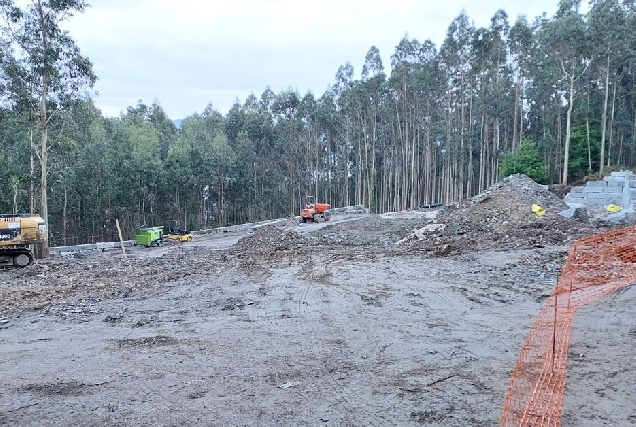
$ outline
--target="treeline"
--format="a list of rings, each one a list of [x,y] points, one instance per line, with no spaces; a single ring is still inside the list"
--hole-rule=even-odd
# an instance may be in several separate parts
[[[306,194],[336,206],[362,204],[377,212],[416,208],[421,204],[456,201],[474,195],[501,178],[504,163],[515,165],[515,156],[523,145],[520,167],[527,161],[536,169],[538,160],[544,182],[571,182],[593,174],[636,165],[636,8],[633,0],[594,0],[587,14],[580,13],[580,1],[561,0],[555,16],[511,22],[505,11],[497,11],[488,27],[476,28],[464,12],[451,22],[442,46],[405,37],[397,45],[387,71],[375,46],[370,48],[357,78],[351,63],[338,68],[332,88],[318,97],[289,90],[276,94],[269,89],[236,105],[224,116],[209,106],[200,114],[189,115],[177,129],[158,103],[149,106],[139,103],[117,118],[104,118],[88,98],[59,103],[50,121],[48,170],[50,238],[53,244],[88,242],[113,238],[115,218],[123,224],[128,238],[140,224],[161,225],[174,220],[191,229],[254,221],[298,213]],[[41,131],[28,108],[6,101],[0,112],[0,211],[38,211],[40,174],[37,145]],[[538,158],[527,160],[528,151]]]

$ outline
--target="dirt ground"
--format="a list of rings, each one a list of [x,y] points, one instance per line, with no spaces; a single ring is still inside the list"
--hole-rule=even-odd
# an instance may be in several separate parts
[[[379,215],[338,213],[327,223],[261,227],[251,232],[198,235],[191,243],[128,250],[126,259],[117,251],[48,259],[23,269],[0,272],[0,426],[88,425],[359,426],[429,425],[436,426],[496,426],[509,378],[519,350],[542,303],[554,287],[569,245],[578,237],[612,228],[609,224],[565,219],[555,214],[563,207],[560,199],[521,175],[506,180],[470,201],[440,210]],[[629,287],[579,311],[575,318],[563,421],[563,426],[636,425],[635,388],[636,288]],[[529,209],[533,202],[546,208],[547,214],[540,218]],[[433,231],[420,231],[433,223]]]

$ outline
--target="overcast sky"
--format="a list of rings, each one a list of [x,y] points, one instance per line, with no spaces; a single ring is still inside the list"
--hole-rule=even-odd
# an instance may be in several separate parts
[[[96,103],[105,115],[115,116],[140,100],[149,105],[157,99],[171,119],[179,119],[204,109],[209,102],[224,115],[238,98],[242,103],[252,91],[259,97],[268,86],[276,93],[291,88],[303,94],[311,90],[318,98],[333,83],[339,66],[351,61],[358,78],[367,52],[373,44],[379,48],[387,73],[390,68],[390,57],[402,37],[406,34],[421,41],[431,39],[439,48],[451,21],[464,9],[478,27],[489,25],[489,20],[499,8],[506,10],[512,25],[519,15],[526,15],[529,21],[545,12],[550,17],[556,12],[557,0],[228,0],[89,0],[91,6],[85,13],[73,17],[67,26],[84,54],[92,60],[98,77]]]

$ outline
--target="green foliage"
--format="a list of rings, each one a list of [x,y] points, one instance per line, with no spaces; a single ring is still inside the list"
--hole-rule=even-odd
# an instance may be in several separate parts
[[[518,152],[508,154],[504,159],[501,169],[501,175],[504,177],[518,173],[524,174],[540,184],[546,184],[548,176],[548,168],[541,157],[536,144],[530,140],[526,139],[521,142]]]
[[[588,144],[588,134],[586,128],[582,126],[577,126],[572,130],[570,151],[569,168],[571,177],[573,181],[577,181],[590,174],[594,171],[598,171],[599,163],[600,135],[600,131],[598,126],[591,126]]]

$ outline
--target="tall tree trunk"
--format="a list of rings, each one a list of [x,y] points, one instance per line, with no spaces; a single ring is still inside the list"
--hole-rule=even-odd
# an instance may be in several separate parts
[[[600,159],[599,172],[601,175],[603,174],[605,157],[605,144],[606,138],[607,116],[608,103],[609,91],[609,85],[610,63],[610,58],[608,54],[607,59],[605,78],[604,99],[602,115],[601,122],[601,136]]]
[[[588,170],[587,168],[588,173],[592,171],[592,166],[591,147],[590,124],[589,118],[590,110],[590,94],[588,90],[587,97],[587,101],[586,124],[586,135],[587,139],[588,157]]]
[[[64,188],[64,192],[63,213],[63,239],[64,245],[67,245],[67,215],[68,193],[68,186],[66,182],[66,178],[65,177]]]
[[[617,89],[617,85],[615,82],[614,87],[612,100],[612,104],[609,128],[608,154],[607,159],[607,167],[609,168],[611,160],[611,150],[613,138],[613,132],[615,115],[616,93]]]
[[[349,150],[348,146],[350,139],[350,128],[349,123],[347,123],[346,134],[346,139],[343,145],[343,153],[344,183],[343,181],[344,187],[343,189],[344,193],[344,206],[350,206],[349,187]]]
[[[45,230],[43,234],[43,242],[41,245],[41,256],[45,258],[48,257],[48,245],[49,225],[47,195],[47,160],[48,138],[48,123],[47,100],[50,81],[50,76],[49,71],[45,68],[42,72],[42,85],[39,102],[39,122],[41,130],[41,152],[40,156],[41,172],[41,215],[45,222]],[[49,48],[49,43],[46,30],[44,11],[40,0],[37,1],[37,10],[40,24],[39,33],[41,40],[43,51],[47,52]]]
[[[480,155],[479,186],[478,191],[481,192],[485,187],[485,174],[486,160],[485,141],[487,137],[487,122],[485,117],[485,113],[482,112],[481,124],[480,129]]]
[[[17,202],[19,190],[17,177],[12,177],[11,182],[11,186],[13,194],[13,202],[12,213],[17,215],[18,211],[18,207]]]
[[[499,168],[499,164],[500,160],[499,157],[499,153],[501,146],[501,126],[499,117],[497,117],[496,120],[495,134],[493,152],[493,165],[492,180],[491,185],[495,184],[498,180]]]
[[[30,126],[29,132],[30,152],[30,177],[29,200],[29,213],[34,215],[35,211],[35,148],[33,138],[33,130]]]
[[[517,151],[518,143],[517,144],[518,138],[518,122],[519,102],[520,92],[518,83],[515,83],[515,96],[513,114],[513,125],[512,148],[512,152],[514,153]]]
[[[567,185],[568,177],[569,150],[570,146],[571,130],[571,118],[573,109],[574,89],[574,83],[575,79],[573,75],[570,75],[569,96],[569,102],[567,111],[566,116],[566,133],[564,145],[564,158],[563,165],[562,184]]]
[[[520,97],[519,120],[519,138],[517,142],[517,147],[519,147],[524,137],[524,86],[523,79],[521,82]]]
[[[469,151],[468,174],[468,178],[466,191],[465,198],[467,199],[471,197],[472,195],[474,184],[474,175],[473,152],[473,134],[472,130],[473,114],[473,92],[471,91],[470,101],[469,108],[469,118],[468,122],[470,127],[469,130],[468,153]]]
[[[40,202],[41,208],[41,215],[44,220],[46,227],[43,237],[44,240],[41,246],[41,256],[44,258],[48,257],[48,237],[49,221],[48,214],[47,191],[47,164],[48,124],[46,98],[47,94],[47,84],[44,84],[41,94],[40,105],[41,149],[40,157],[41,171],[41,198]]]
[[[463,196],[465,186],[466,185],[464,172],[465,168],[464,162],[465,138],[465,98],[466,94],[465,93],[466,89],[464,71],[461,74],[461,106],[459,110],[461,115],[460,120],[460,146],[459,151],[456,157],[456,161],[458,172],[456,189],[459,201]]]

